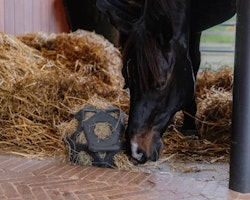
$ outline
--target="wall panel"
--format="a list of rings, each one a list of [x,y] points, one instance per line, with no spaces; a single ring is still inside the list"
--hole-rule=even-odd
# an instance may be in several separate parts
[[[0,30],[3,30],[4,28],[4,0],[0,0]]]
[[[14,0],[14,26],[15,34],[19,34],[25,32],[24,21],[24,0]]]
[[[68,27],[63,7],[62,0],[0,0],[0,31],[10,34],[18,35],[19,34],[41,32],[39,31],[50,33],[68,32]]]
[[[4,32],[11,33],[15,33],[15,15],[14,4],[15,0],[5,0],[4,3]]]
[[[33,25],[33,0],[24,0],[24,28],[25,32],[30,32],[30,30],[34,30]]]

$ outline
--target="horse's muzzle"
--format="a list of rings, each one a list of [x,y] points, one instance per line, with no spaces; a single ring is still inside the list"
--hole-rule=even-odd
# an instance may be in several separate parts
[[[139,147],[138,143],[134,142],[131,142],[131,154],[132,158],[138,162],[138,163],[142,164],[148,161],[149,160],[153,161],[157,161],[159,159],[162,149],[163,146],[162,141],[160,138],[157,142],[152,144],[147,148],[141,149],[143,148]]]

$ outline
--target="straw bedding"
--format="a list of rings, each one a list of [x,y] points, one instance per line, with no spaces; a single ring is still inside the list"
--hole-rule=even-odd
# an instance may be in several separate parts
[[[228,161],[229,158],[231,127],[232,103],[233,71],[233,68],[223,67],[217,71],[205,70],[198,73],[197,80],[196,96],[197,110],[197,116],[195,117],[197,124],[198,130],[201,136],[201,140],[193,137],[183,137],[179,132],[181,126],[181,122],[183,118],[182,113],[177,113],[171,125],[164,135],[164,141],[165,145],[164,154],[177,154],[185,159],[196,160],[205,160],[209,162],[222,161]]]
[[[93,33],[85,31],[78,31],[70,34],[47,35],[43,33],[31,34],[15,37],[0,33],[0,140],[1,152],[14,154],[38,159],[50,156],[60,155],[66,157],[66,149],[62,139],[65,135],[72,134],[75,130],[76,122],[72,121],[74,114],[87,104],[100,108],[105,108],[111,105],[116,106],[128,113],[129,105],[129,96],[127,91],[122,89],[124,82],[121,73],[121,64],[120,53],[115,47],[102,37]],[[228,160],[230,142],[232,91],[232,69],[224,68],[215,72],[206,70],[199,73],[197,81],[197,99],[198,111],[196,120],[201,134],[201,139],[183,136],[178,132],[182,119],[182,114],[178,113],[163,137],[165,145],[163,152],[162,160],[172,155],[185,156],[186,159],[215,161],[220,160]],[[114,160],[118,168],[132,168],[133,166],[124,154],[120,152]],[[84,141],[83,137],[78,139]]]

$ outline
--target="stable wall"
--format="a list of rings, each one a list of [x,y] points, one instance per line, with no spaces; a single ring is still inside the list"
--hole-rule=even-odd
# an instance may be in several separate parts
[[[63,6],[62,0],[0,0],[0,31],[8,34],[19,35],[17,34],[32,33],[39,32],[40,31],[48,33],[53,33],[68,32],[69,30]]]

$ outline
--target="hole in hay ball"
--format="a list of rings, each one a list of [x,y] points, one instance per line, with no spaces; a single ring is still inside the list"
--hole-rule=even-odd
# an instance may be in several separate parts
[[[112,125],[110,123],[104,122],[100,122],[95,124],[94,133],[98,138],[99,139],[104,139],[109,138],[112,134]]]
[[[87,139],[86,139],[84,131],[81,131],[76,138],[76,143],[85,144],[87,144]]]
[[[106,152],[99,152],[98,154],[101,159],[106,159],[104,158],[108,155],[107,154]]]
[[[117,120],[119,120],[120,116],[120,112],[116,111],[108,113],[114,118]]]
[[[96,113],[95,112],[87,111],[84,113],[84,120],[87,120],[94,116]]]
[[[93,161],[93,159],[88,153],[84,151],[80,151],[79,153],[78,151],[76,163],[74,164],[78,164],[84,166],[91,166]]]

